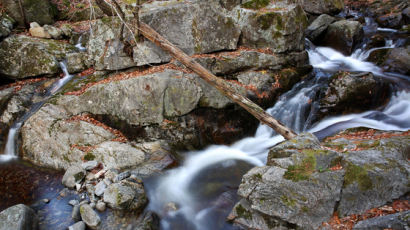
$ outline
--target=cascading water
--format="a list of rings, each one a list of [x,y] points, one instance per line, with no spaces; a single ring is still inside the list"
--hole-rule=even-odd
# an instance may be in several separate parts
[[[334,134],[343,129],[357,127],[365,127],[383,130],[397,130],[402,131],[410,129],[410,106],[409,77],[403,75],[383,72],[381,68],[371,63],[366,61],[371,52],[380,48],[366,50],[366,44],[350,56],[346,56],[330,48],[324,47],[316,47],[307,40],[307,50],[309,55],[310,63],[314,68],[315,77],[301,82],[290,91],[282,96],[274,106],[267,110],[271,115],[284,123],[289,127],[298,132],[308,131],[322,138]],[[161,218],[161,229],[195,229],[200,230],[223,229],[233,229],[234,227],[226,223],[225,219],[237,200],[236,189],[240,182],[237,175],[232,174],[232,167],[247,169],[252,166],[258,166],[265,162],[270,148],[284,139],[268,127],[260,124],[254,137],[245,138],[230,146],[213,146],[203,151],[190,154],[181,167],[169,171],[164,175],[146,180],[146,186],[150,202],[147,209],[156,212]],[[369,111],[364,113],[340,116],[326,119],[314,125],[312,123],[318,102],[316,101],[319,90],[327,84],[328,72],[336,72],[341,70],[356,72],[370,72],[377,76],[382,77],[396,85],[396,91],[392,96],[388,105],[380,111]],[[204,192],[209,190],[209,186],[216,186],[218,192],[209,196]],[[386,40],[385,48],[393,48],[397,45],[391,40]],[[374,26],[373,31],[378,31],[377,27],[369,22],[368,27]],[[216,177],[226,179],[215,183]],[[244,162],[248,167],[243,167]]]
[[[28,112],[18,119],[11,127],[9,131],[5,148],[4,153],[0,155],[0,162],[12,160],[17,158],[16,144],[19,131],[22,126],[27,119],[34,113],[39,110],[44,103],[60,89],[67,83],[72,79],[73,75],[70,75],[64,62],[60,62],[60,66],[64,73],[64,77],[54,83],[46,92],[42,101],[34,104],[29,108]]]

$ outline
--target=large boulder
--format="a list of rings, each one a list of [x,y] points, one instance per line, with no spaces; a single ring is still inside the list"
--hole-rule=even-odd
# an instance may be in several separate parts
[[[13,28],[15,22],[12,18],[5,14],[1,14],[0,12],[0,39],[1,39],[8,36]]]
[[[408,157],[410,144],[408,132],[384,132],[371,130],[363,132],[351,130],[326,139],[321,146],[316,138],[310,134],[303,134],[292,140],[286,141],[272,148],[269,153],[268,166],[252,168],[244,177],[238,191],[239,195],[242,199],[237,203],[229,217],[235,224],[244,228],[261,229],[286,229],[291,228],[316,229],[329,220],[335,210],[342,217],[353,214],[360,214],[372,208],[379,207],[394,200],[408,193],[407,183],[410,171],[406,158]]]
[[[383,65],[387,67],[386,69],[391,72],[395,72],[403,74],[408,75],[410,74],[410,68],[408,63],[410,63],[410,46],[406,46],[408,47],[397,48],[391,49],[387,54],[384,61]]]
[[[306,30],[306,35],[309,40],[310,38],[310,41],[314,42],[322,36],[326,31],[329,25],[333,23],[336,19],[326,14],[322,14],[311,23]]]
[[[36,214],[32,209],[27,206],[22,204],[19,204],[8,208],[4,210],[0,213],[0,230],[11,230],[9,229],[18,230],[34,230],[38,229],[38,221],[36,215]]]
[[[307,12],[313,14],[329,14],[334,15],[338,13],[344,9],[344,1],[342,0],[303,0],[302,3],[303,9]]]
[[[332,76],[329,86],[325,92],[323,97],[320,101],[319,118],[331,114],[336,114],[356,112],[362,112],[368,109],[374,108],[381,105],[386,100],[380,100],[380,98],[387,98],[389,90],[388,85],[370,73],[360,74],[354,74],[346,72],[341,72]],[[378,97],[378,101],[374,99]]]
[[[37,22],[42,25],[45,24],[54,24],[54,17],[57,13],[57,9],[51,4],[49,0],[38,0],[34,1],[30,0],[22,0],[22,8],[24,9],[24,13],[27,21],[27,23],[33,22]],[[9,0],[2,0],[0,1],[5,8],[7,13],[15,20],[16,20],[19,25],[23,27],[25,25],[24,16],[20,13],[22,12],[19,5],[19,1]]]
[[[357,44],[359,43],[363,36],[363,26],[357,21],[342,20],[333,23],[329,26],[325,35],[321,43],[319,44],[331,47],[341,52],[346,55],[350,55]]]
[[[235,24],[232,18],[226,16],[221,13],[221,7],[218,3],[199,1],[172,1],[165,3],[156,1],[144,4],[140,12],[141,20],[149,25],[164,37],[190,55],[197,53],[207,53],[222,50],[229,50],[236,49],[240,33],[239,29]],[[138,44],[127,53],[123,42],[120,42],[120,19],[113,17],[111,18],[107,17],[97,21],[93,29],[93,34],[87,47],[91,60],[95,61],[95,65],[96,69],[108,69],[113,70],[127,68],[133,66],[140,66],[152,63],[159,63],[168,62],[171,57],[148,40]],[[126,29],[123,35],[127,42],[131,44],[135,44],[133,35]]]
[[[2,57],[0,60],[0,74],[14,79],[18,79],[49,74],[54,74],[60,72],[59,60],[63,60],[67,52],[75,52],[75,47],[69,44],[53,40],[35,38],[19,35],[15,35],[7,38],[0,43],[0,56]]]
[[[410,217],[410,211],[405,211],[401,212],[384,216],[376,217],[360,221],[352,228],[355,230],[382,230],[390,228],[393,229],[409,229],[410,227],[409,221],[408,221]]]
[[[304,30],[307,26],[307,17],[300,5],[292,4],[288,4],[284,2],[277,2],[275,3],[271,3],[260,9],[251,4],[247,5],[247,3],[243,4],[241,8],[236,9],[235,13],[237,22],[241,27],[242,31],[241,42],[242,45],[253,48],[268,48],[275,53],[279,53],[293,51],[300,51],[304,49]]]

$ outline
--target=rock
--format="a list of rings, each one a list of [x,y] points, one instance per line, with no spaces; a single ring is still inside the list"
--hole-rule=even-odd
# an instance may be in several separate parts
[[[408,192],[407,182],[410,171],[409,165],[406,161],[406,155],[410,146],[410,135],[385,138],[378,140],[357,140],[353,139],[348,142],[352,147],[356,140],[356,147],[363,150],[353,151],[347,150],[348,154],[344,155],[342,165],[346,172],[344,178],[344,183],[340,202],[337,210],[340,216],[346,216],[351,214],[362,213],[372,208],[379,207],[387,203],[399,198]]]
[[[86,204],[82,205],[81,204],[80,211],[82,220],[87,226],[88,227],[92,229],[97,229],[101,222],[101,220],[98,214],[92,209],[90,205]]]
[[[81,165],[84,170],[90,171],[98,166],[98,162],[96,161],[88,161],[81,164]]]
[[[410,24],[410,6],[408,7],[402,11],[402,13],[405,25],[406,24]]]
[[[99,200],[96,205],[96,209],[100,212],[104,212],[106,208],[106,206],[105,202],[104,202],[100,200]]]
[[[402,212],[401,212],[384,216],[376,217],[360,221],[352,228],[355,230],[374,230],[395,229],[409,229],[410,227],[408,219],[409,219],[410,215],[410,211],[404,211]]]
[[[79,201],[77,200],[70,200],[69,203],[71,206],[74,206],[79,204]]]
[[[94,202],[92,202],[89,204],[92,209],[95,209],[96,205],[96,203]]]
[[[130,177],[131,174],[130,171],[127,171],[123,172],[119,174],[114,178],[113,182],[118,182],[127,178]]]
[[[67,65],[67,69],[69,73],[75,73],[80,72],[86,69],[87,67],[86,63],[85,62],[87,57],[86,56],[84,53],[68,53],[66,56]]]
[[[62,180],[63,185],[71,189],[73,189],[74,188],[76,183],[80,182],[85,176],[86,173],[84,169],[79,166],[75,165],[73,165],[68,168],[65,173]]]
[[[56,13],[56,9],[51,5],[49,0],[40,0],[36,1],[26,0],[22,0],[22,5],[24,9],[25,15],[27,22],[37,22],[41,25],[48,24],[54,24],[54,17]],[[13,0],[2,0],[3,5],[5,8],[7,13],[15,20],[16,20],[20,27],[24,27],[25,23],[19,6],[19,3]]]
[[[346,55],[350,55],[357,44],[359,43],[363,36],[363,27],[359,22],[355,21],[341,20],[330,24],[324,37],[320,45],[327,46],[331,47],[341,52]]]
[[[71,22],[75,22],[82,21],[90,20],[90,15],[93,14],[92,17],[92,19],[98,19],[103,17],[104,15],[104,14],[100,8],[98,6],[94,5],[92,9],[92,12],[90,7],[87,7],[82,9],[78,9],[68,15],[68,17]]]
[[[0,74],[6,75],[8,78],[18,79],[48,74],[54,74],[60,72],[60,67],[58,61],[64,59],[65,54],[76,49],[72,45],[57,41],[44,39],[34,38],[21,35],[14,35],[3,40],[0,44],[0,56],[4,57],[0,61]]]
[[[224,8],[230,11],[231,10],[235,7],[241,4],[242,0],[220,0],[219,2],[222,6]]]
[[[410,63],[410,46],[406,46],[408,47],[390,49],[390,51],[388,52],[384,62],[383,65],[387,66],[387,70],[391,72],[397,72],[402,74],[409,75],[410,73],[410,69],[408,63]]]
[[[376,20],[380,27],[383,27],[400,29],[401,26],[403,21],[402,13],[400,12],[396,13],[392,13],[384,15],[377,17],[377,19]]]
[[[49,203],[51,201],[48,199],[43,199],[42,201],[45,203]]]
[[[326,14],[322,14],[311,23],[306,30],[306,35],[309,40],[313,42],[314,42],[318,39],[319,40],[321,35],[323,35],[326,31],[329,25],[333,23],[336,19]]]
[[[103,200],[110,208],[124,210],[134,210],[143,208],[147,201],[147,199],[142,185],[133,183],[132,184],[128,183],[114,183],[108,186],[105,191]]]
[[[95,190],[95,195],[100,196],[102,196],[104,194],[104,190],[105,191],[107,186],[104,181],[101,181],[96,185]]]
[[[33,27],[29,29],[29,34],[30,32],[31,36],[39,38],[51,38],[51,35],[42,27]]]
[[[68,230],[85,230],[86,228],[86,226],[83,221],[80,221],[68,227]]]
[[[141,20],[149,25],[155,30],[190,55],[197,53],[205,53],[214,52],[220,50],[228,50],[236,48],[239,37],[240,31],[235,24],[232,18],[226,16],[220,12],[220,5],[215,2],[206,2],[195,0],[186,5],[186,2],[173,1],[169,4],[164,4],[156,2],[143,4],[140,13]],[[91,60],[95,60],[95,69],[100,70],[104,69],[111,70],[123,69],[134,66],[140,66],[152,63],[162,63],[170,60],[170,56],[160,49],[149,42],[145,42],[133,48],[131,57],[124,52],[124,44],[119,41],[120,29],[120,21],[116,18],[104,18],[100,20],[97,20],[90,41],[87,45],[87,50]],[[128,43],[134,43],[132,37],[126,29],[124,37],[130,42]],[[208,34],[211,36],[203,36],[203,34]],[[215,28],[210,31],[209,28]],[[107,44],[107,48],[103,47]]]
[[[15,22],[12,18],[5,14],[1,14],[0,12],[0,39],[1,39],[8,36],[11,32],[12,28],[13,29]]]
[[[160,219],[155,213],[148,211],[143,213],[138,217],[137,223],[138,223],[134,230],[151,230],[160,229]]]
[[[303,0],[302,3],[303,9],[307,12],[313,14],[329,14],[334,15],[338,13],[344,9],[344,1],[342,0]]]
[[[75,204],[77,205],[74,205],[72,210],[71,217],[74,221],[80,221],[81,219],[80,208],[80,204]]]
[[[0,212],[0,230],[8,230],[12,229],[19,230],[33,230],[38,229],[38,221],[36,215],[36,214],[32,209],[27,206],[22,204],[18,204],[8,208]]]
[[[62,39],[63,33],[64,32],[60,29],[56,27],[49,25],[44,25],[43,27],[46,32],[52,37],[50,38],[57,39]]]
[[[233,13],[238,15],[237,19],[242,31],[241,42],[244,46],[254,48],[269,48],[272,52],[277,53],[296,51],[302,51],[304,48],[304,34],[303,32],[307,26],[307,17],[303,10],[299,5],[291,4],[286,4],[282,2],[269,4],[263,11],[251,10],[244,8],[240,8]]]
[[[320,101],[319,117],[331,114],[338,114],[350,112],[361,112],[371,108],[374,108],[381,105],[376,103],[374,99],[377,98],[379,103],[384,103],[380,98],[387,97],[386,92],[390,92],[387,86],[381,80],[369,73],[359,74],[356,75],[345,72],[341,73],[338,73],[332,76],[329,86],[324,96]]]

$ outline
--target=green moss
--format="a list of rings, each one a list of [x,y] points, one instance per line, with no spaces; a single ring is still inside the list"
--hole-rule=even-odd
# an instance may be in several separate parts
[[[259,173],[255,174],[251,176],[256,180],[262,180],[262,175]]]
[[[70,159],[65,155],[63,155],[63,159],[67,162],[70,162]]]
[[[302,212],[307,213],[309,210],[310,209],[306,206],[304,206],[301,208]]]
[[[281,196],[280,198],[282,202],[283,203],[287,206],[290,207],[295,207],[296,204],[296,200],[293,199],[286,196]]]
[[[270,1],[271,0],[253,0],[246,2],[241,5],[242,8],[251,9],[257,10],[265,7],[269,5]]]
[[[358,166],[351,163],[348,163],[347,167],[346,168],[346,173],[344,179],[344,187],[346,187],[351,184],[355,182],[357,182],[360,190],[365,191],[371,189],[373,186],[372,181],[368,174],[367,170],[363,167]]]
[[[239,205],[241,204],[237,205],[235,209],[238,216],[239,217],[250,220],[251,218],[252,220],[252,216],[251,212],[246,209],[241,205]]]
[[[116,197],[116,201],[118,205],[121,204],[122,199],[122,195],[121,194],[117,189],[116,193],[117,193]]]
[[[304,180],[308,180],[310,176],[316,169],[316,159],[314,155],[314,154],[309,152],[305,158],[304,158],[300,164],[290,165],[284,175],[284,178],[296,182]]]
[[[84,156],[84,160],[91,161],[95,159],[96,158],[95,155],[94,155],[90,152],[89,152]]]
[[[380,141],[379,140],[375,140],[377,141],[373,141],[372,143],[364,142],[362,142],[357,145],[358,148],[363,148],[367,149],[377,147],[380,145]]]

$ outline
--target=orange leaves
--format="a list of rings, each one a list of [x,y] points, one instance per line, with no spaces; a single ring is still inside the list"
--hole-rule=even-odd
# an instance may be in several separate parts
[[[21,90],[23,86],[28,85],[26,84],[31,84],[46,80],[48,78],[43,77],[43,78],[28,79],[26,80],[18,81],[14,83],[10,84],[0,87],[0,90],[6,89],[7,88],[14,87],[14,93],[15,93]]]
[[[366,131],[351,132],[347,133],[341,133],[341,134],[326,138],[325,141],[333,140],[343,138],[352,140],[353,139],[372,140],[382,139],[387,138],[398,136],[405,136],[410,135],[410,131],[408,131],[400,133],[394,133],[388,132],[384,133],[376,134],[376,130],[370,129]]]
[[[381,207],[368,210],[362,214],[353,214],[349,216],[345,217],[341,219],[338,216],[337,212],[335,212],[329,222],[323,223],[322,226],[328,226],[334,230],[348,230],[352,229],[357,222],[368,219],[376,217],[388,215],[409,210],[410,208],[410,204],[408,200],[396,200],[391,204],[385,205]]]

